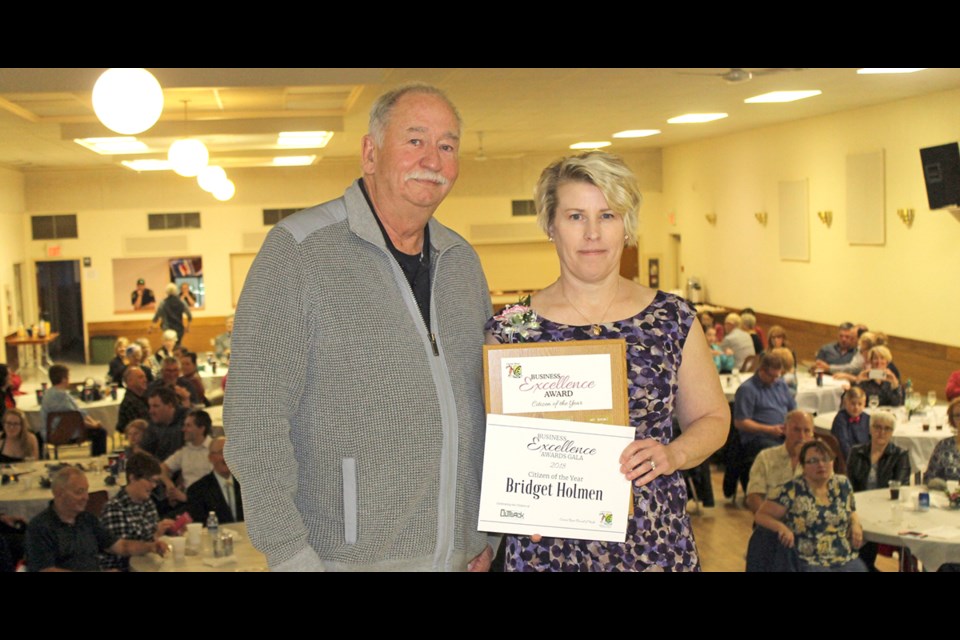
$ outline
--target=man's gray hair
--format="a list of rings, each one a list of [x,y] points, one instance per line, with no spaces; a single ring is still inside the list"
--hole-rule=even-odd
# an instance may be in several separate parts
[[[62,491],[73,477],[78,475],[82,476],[85,474],[77,468],[72,466],[66,466],[57,472],[52,479],[51,484],[51,489],[54,494],[56,494]]]
[[[432,95],[441,99],[448,105],[455,116],[459,127],[462,131],[463,125],[462,119],[456,107],[445,93],[435,86],[424,83],[411,83],[402,85],[383,94],[376,99],[371,108],[369,122],[369,132],[378,148],[382,146],[384,138],[385,131],[390,119],[392,110],[401,97],[411,93]]]

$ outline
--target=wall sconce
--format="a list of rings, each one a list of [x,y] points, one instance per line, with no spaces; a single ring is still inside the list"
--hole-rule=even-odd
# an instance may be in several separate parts
[[[898,209],[897,214],[903,223],[909,228],[911,227],[914,220],[915,214],[913,209]]]
[[[767,212],[758,212],[754,214],[756,219],[761,225],[766,226],[768,218]]]
[[[833,216],[832,211],[818,211],[817,215],[821,222],[829,228],[831,227],[832,223]]]
[[[717,215],[714,213],[710,213],[705,215],[705,218],[709,224],[714,225],[716,224],[717,219]]]

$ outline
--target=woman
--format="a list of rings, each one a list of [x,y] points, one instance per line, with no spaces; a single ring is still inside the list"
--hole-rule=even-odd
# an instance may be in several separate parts
[[[866,571],[866,567],[855,550],[863,544],[863,533],[855,507],[852,487],[846,476],[833,476],[833,456],[829,447],[820,441],[815,440],[802,445],[799,459],[803,467],[803,475],[793,479],[776,489],[771,497],[764,501],[755,517],[756,524],[775,532],[783,546],[797,549],[802,571]]]
[[[192,308],[196,306],[196,299],[192,292],[188,283],[184,282],[181,284],[179,297],[187,307]]]
[[[2,395],[3,403],[0,407],[0,416],[2,416],[5,410],[16,407],[14,392],[12,381],[12,373],[6,364],[0,364],[0,395]]]
[[[39,446],[37,438],[29,429],[26,415],[22,410],[15,408],[9,408],[2,416],[3,431],[0,437],[0,462],[7,463],[22,462],[26,460],[39,460]]]
[[[699,322],[692,307],[682,299],[641,286],[618,275],[623,245],[633,242],[641,196],[634,176],[620,158],[603,152],[591,152],[557,161],[544,170],[535,189],[539,223],[556,247],[560,263],[560,279],[533,296],[530,307],[539,315],[540,327],[530,338],[540,342],[624,338],[627,343],[630,419],[636,439],[621,453],[620,470],[633,484],[634,516],[629,520],[626,543],[517,536],[507,536],[505,566],[508,571],[699,570],[699,561],[686,508],[687,494],[680,470],[697,466],[724,443],[729,426],[729,411]],[[487,322],[488,343],[507,342],[502,325],[494,318]],[[677,417],[683,433],[674,437],[672,417]]]
[[[772,350],[778,348],[782,348],[789,349],[793,358],[794,363],[798,362],[795,351],[792,348],[789,343],[785,329],[779,325],[772,325],[768,331],[767,346],[768,350]]]
[[[157,350],[152,359],[151,367],[155,367],[158,371],[162,366],[163,360],[168,357],[176,357],[174,352],[177,341],[177,335],[176,331],[168,329],[162,333],[161,348]]]
[[[782,347],[770,348],[770,354],[780,357],[783,363],[783,369],[782,378],[794,397],[796,397],[798,386],[798,381],[795,369],[795,360],[793,352],[789,349]]]
[[[154,376],[150,366],[142,363],[143,353],[139,344],[135,342],[128,346],[125,353],[128,366],[134,367],[139,366],[144,373],[148,383],[152,382],[154,380]],[[121,376],[121,386],[123,386],[122,379],[122,373]]]
[[[752,341],[754,348],[754,354],[762,354],[764,350],[763,340],[758,331],[756,316],[752,312],[744,311],[741,314],[741,328],[748,333]]]
[[[945,480],[960,480],[960,397],[952,399],[947,408],[947,416],[949,425],[955,429],[955,435],[940,441],[936,446],[930,458],[924,480],[926,483],[929,479],[938,478]]]
[[[711,326],[705,329],[705,336],[712,359],[716,368],[719,373],[729,372],[733,369],[734,359],[733,355],[726,354],[719,344],[715,328]]]
[[[159,365],[153,356],[152,351],[152,346],[149,339],[145,337],[142,337],[135,340],[135,343],[141,347],[141,365],[150,369],[153,376],[155,378],[159,369]],[[154,366],[156,362],[156,367]]]
[[[128,338],[122,336],[117,338],[115,345],[115,357],[108,363],[108,372],[107,376],[109,381],[123,387],[122,379],[124,371],[128,365],[126,358],[126,350],[129,344]]]
[[[888,487],[890,480],[896,480],[905,486],[909,484],[911,467],[908,452],[892,443],[892,436],[896,426],[896,419],[892,413],[885,411],[875,411],[870,417],[869,431],[870,435],[869,442],[852,447],[847,464],[848,477],[855,492]],[[866,543],[860,548],[859,555],[870,571],[876,571],[875,562],[878,550],[877,545],[873,543]]]
[[[872,395],[879,395],[880,405],[889,406],[900,406],[903,402],[902,391],[898,377],[889,366],[893,358],[889,349],[884,346],[874,346],[868,353],[869,367],[860,372],[856,379],[856,384],[864,391],[868,398]]]

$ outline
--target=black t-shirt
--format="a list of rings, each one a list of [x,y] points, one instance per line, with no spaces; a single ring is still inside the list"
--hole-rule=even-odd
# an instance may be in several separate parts
[[[143,291],[141,306],[145,306],[152,303],[156,301],[153,291],[146,287]],[[131,304],[135,304],[137,297],[137,290],[134,290],[131,295]]]

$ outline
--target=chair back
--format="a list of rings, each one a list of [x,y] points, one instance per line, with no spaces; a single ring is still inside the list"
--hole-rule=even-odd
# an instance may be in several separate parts
[[[90,492],[87,504],[85,510],[100,519],[100,517],[105,506],[109,499],[109,495],[107,490],[97,490],[99,491]]]
[[[83,416],[79,411],[57,411],[48,413],[46,426],[47,434],[46,445],[54,447],[54,457],[58,459],[58,447],[67,444],[81,444],[87,440]]]
[[[834,456],[834,473],[839,474],[846,475],[847,471],[846,460],[843,458],[839,442],[829,429],[819,427],[815,427],[815,438],[825,443],[831,450]]]
[[[748,355],[744,360],[740,368],[740,371],[746,373],[755,372],[758,366],[760,359],[760,355]]]

